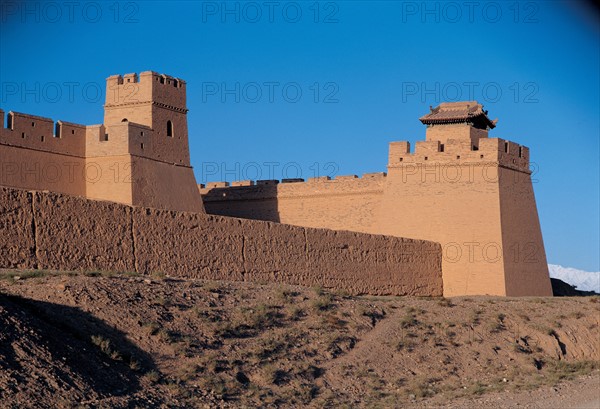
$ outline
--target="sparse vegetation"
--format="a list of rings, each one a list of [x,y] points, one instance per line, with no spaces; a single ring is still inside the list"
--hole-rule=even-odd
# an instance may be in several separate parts
[[[474,398],[493,391],[529,390],[598,372],[598,361],[579,360],[568,348],[576,348],[593,358],[598,351],[576,344],[598,336],[595,305],[586,301],[561,300],[567,308],[557,309],[557,304],[511,299],[472,297],[468,300],[385,297],[345,297],[320,289],[304,289],[292,286],[198,281],[151,281],[144,277],[122,280],[93,273],[83,277],[48,277],[44,281],[30,280],[17,285],[3,284],[2,291],[42,299],[41,306],[66,304],[83,299],[86,311],[96,312],[116,330],[96,331],[84,337],[89,350],[106,365],[140,379],[144,393],[155,393],[156,403],[162,398],[176,400],[184,406],[194,406],[191,402],[206,401],[211,406],[235,405],[250,407],[352,407],[358,401],[369,407],[386,407],[413,402],[432,407],[459,397]],[[150,359],[132,348],[124,339],[130,339],[139,350],[151,352]],[[65,285],[70,291],[55,290]],[[561,320],[564,330],[555,324]]]
[[[318,311],[324,311],[329,309],[332,307],[333,299],[331,295],[327,294],[321,293],[318,298],[313,301],[312,304],[313,308]]]

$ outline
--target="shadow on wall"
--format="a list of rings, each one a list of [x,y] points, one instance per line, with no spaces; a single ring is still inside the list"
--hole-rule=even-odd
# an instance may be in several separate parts
[[[0,369],[17,383],[39,396],[48,395],[48,384],[59,385],[52,393],[52,399],[74,402],[83,399],[93,399],[99,397],[122,396],[128,395],[141,389],[140,379],[146,372],[156,370],[155,365],[148,354],[128,341],[124,333],[108,325],[101,320],[78,308],[14,296],[0,295]],[[105,344],[103,349],[98,339],[110,340],[110,348]],[[133,360],[139,365],[139,369],[131,368]],[[111,351],[119,354],[110,356]],[[97,337],[93,343],[92,336]]]
[[[216,187],[209,190],[203,195],[203,203],[207,214],[235,217],[246,219],[280,222],[280,214],[278,209],[277,188],[277,184],[267,184],[250,187],[252,193],[248,193],[249,189],[247,186],[239,187]],[[227,201],[221,201],[225,196],[229,197]],[[252,200],[252,205],[248,206],[248,200]]]

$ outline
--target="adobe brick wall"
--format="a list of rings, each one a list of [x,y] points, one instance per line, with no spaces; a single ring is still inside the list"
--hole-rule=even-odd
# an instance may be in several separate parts
[[[7,233],[0,236],[0,268],[35,268],[57,270],[101,270],[121,272],[134,271],[142,273],[163,272],[173,276],[192,278],[277,282],[310,286],[319,285],[356,294],[438,296],[442,294],[441,247],[437,243],[386,236],[300,227],[261,221],[247,220],[193,213],[142,208],[57,194],[0,188],[0,224]]]

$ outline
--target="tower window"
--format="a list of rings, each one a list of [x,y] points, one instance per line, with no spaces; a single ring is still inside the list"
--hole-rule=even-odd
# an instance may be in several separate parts
[[[440,144],[440,152],[444,152],[445,147],[444,144]]]
[[[127,118],[123,118],[121,122],[128,122],[128,119]]]
[[[523,149],[520,145],[519,150],[519,156],[520,158],[524,156],[522,156],[523,152]]]
[[[167,121],[167,136],[169,137],[173,137],[173,126],[171,120]]]
[[[505,142],[504,149],[505,153],[508,153],[509,151],[509,146],[508,142]]]
[[[55,135],[53,135],[57,138],[60,138],[61,136],[62,128],[60,123],[58,122],[56,122],[55,127]]]
[[[7,128],[13,130],[14,130],[13,123],[13,113],[9,113],[9,115],[7,117]]]
[[[43,135],[41,137],[41,142],[44,142],[45,139]]]
[[[179,81],[175,80],[173,82],[174,87],[178,88],[176,87],[178,87],[178,82]]]

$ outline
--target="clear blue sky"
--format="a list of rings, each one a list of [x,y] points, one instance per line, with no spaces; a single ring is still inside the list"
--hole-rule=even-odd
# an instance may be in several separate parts
[[[54,2],[3,2],[0,24],[0,78],[3,109],[31,113],[83,124],[101,123],[105,79],[108,75],[152,70],[183,78],[188,82],[189,125],[192,161],[198,181],[256,178],[257,163],[261,178],[310,177],[316,173],[358,174],[385,170],[388,142],[396,140],[416,141],[424,137],[424,128],[416,119],[442,100],[478,99],[500,123],[490,134],[530,146],[532,160],[538,167],[534,186],[549,262],[589,270],[599,271],[599,76],[599,12],[584,2],[571,1],[471,2],[312,2],[89,2],[84,0],[71,5]],[[240,86],[238,95],[226,92]]]

